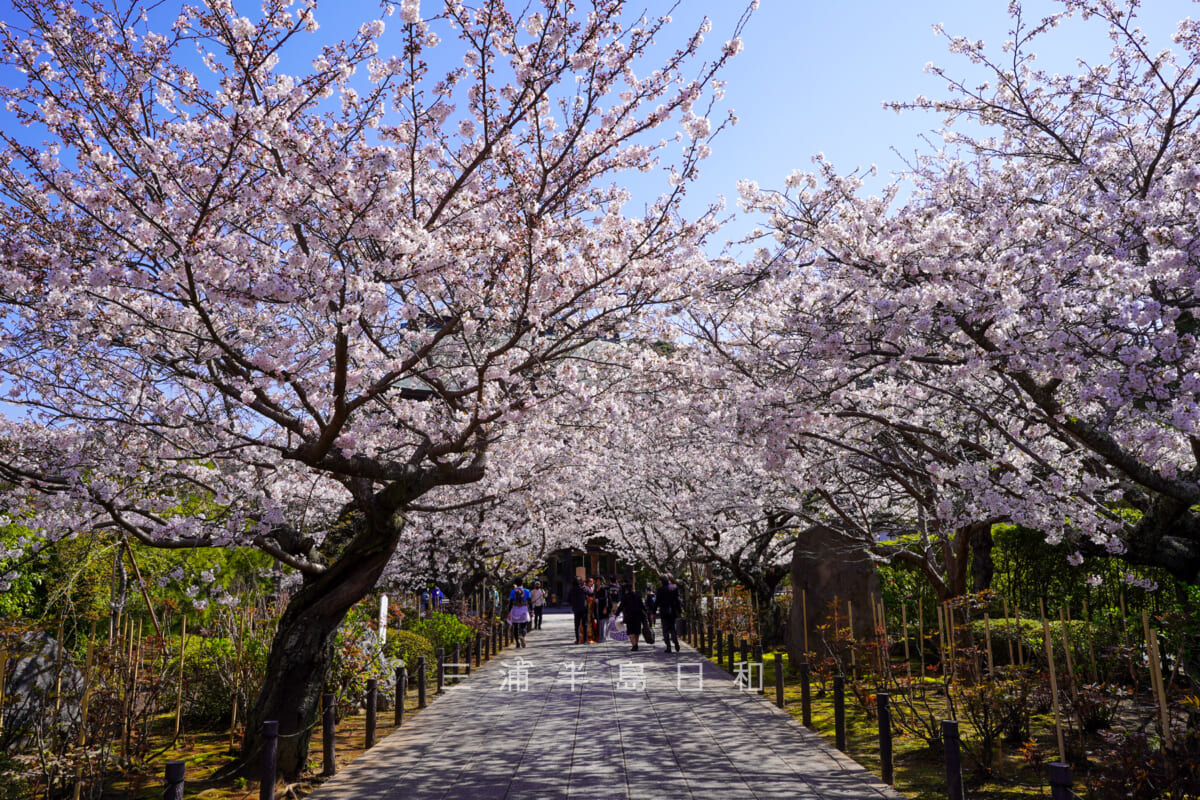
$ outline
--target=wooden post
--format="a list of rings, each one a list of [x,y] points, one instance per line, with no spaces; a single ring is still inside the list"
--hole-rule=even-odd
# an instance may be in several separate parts
[[[164,800],[183,800],[185,787],[185,761],[167,761],[165,775],[165,788],[163,796]]]
[[[910,638],[907,620],[905,599],[901,601],[902,625],[904,640],[905,664],[906,668],[907,688],[907,693],[911,703],[913,690],[912,672],[911,667]]]
[[[399,727],[403,724],[406,698],[407,694],[407,672],[406,667],[397,667],[395,674],[395,694],[394,727]]]
[[[1019,606],[1014,606],[1015,618],[1017,629],[1017,654],[1019,664],[1022,668],[1025,664],[1024,648],[1022,640],[1023,638],[1023,630],[1021,624],[1021,614]]]
[[[85,747],[87,738],[87,720],[89,711],[96,632],[97,622],[93,620],[88,645],[83,676],[83,692],[81,701],[79,731],[76,742],[81,751]],[[3,726],[3,687],[7,654],[0,651],[0,730]],[[75,768],[75,782],[72,795],[73,800],[80,800],[83,781],[83,765],[80,761]],[[180,793],[178,800],[182,800],[183,771],[180,767],[179,774]],[[168,764],[168,774],[171,774],[170,762]]]
[[[444,693],[445,675],[445,648],[438,648],[437,653],[437,670],[436,679],[437,685],[436,694],[440,695]]]
[[[810,667],[808,661],[802,661],[799,666],[801,682],[802,724],[809,729],[813,728],[811,713]]]
[[[1006,630],[1006,634],[1008,642],[1009,665],[1013,667],[1016,663],[1013,647],[1012,622],[1009,612],[1008,602],[1007,598],[1003,598],[1003,607],[1005,619]]]
[[[938,639],[940,658],[943,668],[943,675],[949,675],[949,666],[947,656],[947,649],[943,608],[943,604],[939,603],[936,608],[936,612],[938,627]]]
[[[759,642],[754,645],[753,650],[753,659],[760,664],[760,670],[765,668],[765,660],[761,642]],[[760,682],[761,684],[758,693],[765,696],[766,692],[765,687],[765,682]]]
[[[335,742],[336,704],[335,695],[329,691],[322,694],[322,740],[323,762],[323,775],[332,776],[336,774]]]
[[[184,666],[186,649],[187,619],[186,613],[182,617],[182,627],[180,640],[179,661],[179,667],[177,687],[177,692],[174,728],[174,734],[177,738],[181,729],[181,720],[182,702],[184,679]]]
[[[958,724],[957,720],[942,720],[942,729],[947,786],[947,795],[950,800],[963,800],[963,791],[960,744]]]
[[[918,596],[918,616],[919,638],[919,646],[920,674],[923,680],[925,673],[925,639],[923,629],[923,598]]]
[[[0,732],[4,727],[5,689],[5,678],[8,659],[9,655],[6,649],[0,649]]]
[[[989,680],[994,680],[995,676],[990,624],[990,616],[986,612],[984,616],[987,656],[988,674]]]
[[[264,721],[262,729],[262,754],[260,778],[260,800],[274,800],[275,794],[278,736],[278,721]]]
[[[1068,632],[1067,621],[1061,608],[1059,614],[1063,640],[1067,672],[1065,685],[1069,688],[1074,686],[1075,675],[1073,665],[1073,659],[1071,653],[1071,640]]]
[[[1066,762],[1065,751],[1065,746],[1062,729],[1059,698],[1055,668],[1052,641],[1048,622],[1044,615],[1044,605],[1042,618],[1045,650],[1048,663],[1056,731],[1060,762]]]
[[[1051,800],[1073,800],[1076,796],[1071,789],[1072,781],[1071,768],[1068,763],[1049,763],[1049,781],[1051,788]]]
[[[373,678],[367,681],[366,701],[365,742],[364,749],[369,749],[374,746],[376,739],[377,715],[378,680]]]
[[[856,641],[854,633],[852,615],[852,606],[851,601],[847,598],[847,615],[848,637],[850,653],[851,667],[855,675],[858,676],[855,645]]]
[[[1086,633],[1088,646],[1089,664],[1089,675],[1090,679],[1093,684],[1098,683],[1098,671],[1094,648],[1094,634],[1092,624],[1092,618],[1089,612],[1087,601],[1083,599],[1082,604],[1082,611],[1083,617],[1086,622]]]
[[[55,640],[58,645],[55,668],[54,712],[56,717],[61,707],[62,665],[62,660],[66,649],[64,643],[63,636],[65,624],[65,614],[60,619]],[[0,673],[0,680],[4,679],[3,673]]]
[[[885,692],[880,692],[876,694],[877,706],[881,769],[881,777],[884,783],[894,785],[892,734],[890,721],[889,694]]]
[[[417,669],[418,691],[418,709],[425,709],[427,702],[427,689],[426,685],[427,681],[427,669],[425,656],[419,656]]]
[[[881,594],[878,605],[878,617],[879,621],[878,634],[878,639],[881,673],[890,680],[891,674],[890,645],[890,640],[886,616],[886,608]]]
[[[782,654],[777,651],[774,656],[776,695],[776,706],[782,709],[785,707],[784,688],[784,678],[782,658]]]
[[[803,622],[804,644],[804,653],[806,662],[810,651],[809,645],[808,630],[808,621],[806,605],[806,589],[801,589],[802,599],[802,612]]]
[[[877,667],[881,675],[883,673],[882,656],[882,649],[880,646],[880,641],[879,633],[880,627],[878,609],[873,598],[869,596],[868,600],[872,610],[872,626],[877,648]]]
[[[1157,644],[1157,631],[1149,627],[1147,612],[1143,609],[1142,618],[1151,678],[1151,688],[1154,693],[1160,709],[1160,720],[1164,745],[1169,747],[1172,740],[1160,659]]]
[[[835,747],[842,752],[846,751],[845,703],[844,696],[844,676],[839,674],[833,677],[835,728]]]

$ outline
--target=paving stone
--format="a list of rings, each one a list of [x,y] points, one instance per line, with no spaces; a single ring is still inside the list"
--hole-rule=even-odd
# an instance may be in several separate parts
[[[571,615],[547,613],[542,631],[529,633],[527,649],[510,648],[475,670],[310,796],[312,800],[604,800],[686,800],[718,797],[727,800],[831,800],[902,797],[757,693],[737,691],[729,674],[686,646],[680,654],[646,646],[632,653],[626,643],[572,645]],[[513,692],[523,665],[525,684]]]

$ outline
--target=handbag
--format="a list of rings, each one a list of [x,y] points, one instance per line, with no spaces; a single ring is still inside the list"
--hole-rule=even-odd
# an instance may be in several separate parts
[[[646,623],[642,625],[643,631],[643,637],[648,644],[652,645],[655,643],[654,640],[653,628],[650,624]]]
[[[608,625],[607,638],[617,641],[628,641],[628,635],[626,631],[622,615],[618,615],[608,621]]]

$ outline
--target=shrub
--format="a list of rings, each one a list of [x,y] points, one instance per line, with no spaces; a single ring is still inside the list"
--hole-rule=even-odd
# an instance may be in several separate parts
[[[387,642],[385,646],[385,654],[390,658],[401,658],[404,662],[407,674],[410,680],[415,680],[418,658],[422,656],[426,658],[427,670],[434,668],[436,653],[434,646],[427,638],[411,631],[403,630],[389,630]]]
[[[233,641],[225,637],[189,637],[185,665],[185,714],[190,719],[203,722],[228,721],[231,717],[233,697],[239,697],[240,717],[261,684],[266,668],[268,650],[263,642],[253,639],[245,639],[240,656]]]
[[[429,641],[434,649],[443,648],[449,653],[453,648],[455,644],[464,645],[468,644],[473,638],[473,630],[453,615],[435,612],[413,626],[411,630]]]
[[[391,676],[374,627],[373,602],[367,601],[352,609],[339,628],[336,636],[329,676],[329,688],[337,696],[337,716],[339,720],[361,706],[365,698],[368,679],[376,679],[382,687],[386,687]]]

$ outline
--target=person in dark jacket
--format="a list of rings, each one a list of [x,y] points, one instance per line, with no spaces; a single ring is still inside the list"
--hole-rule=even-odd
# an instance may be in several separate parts
[[[594,603],[593,608],[596,627],[596,640],[603,643],[606,638],[606,629],[612,608],[609,594],[602,581],[598,580],[594,593]]]
[[[568,591],[567,600],[573,611],[576,640],[575,644],[587,643],[588,627],[588,596],[581,579],[577,576],[573,584]]]
[[[673,641],[676,653],[680,651],[680,646],[675,624],[682,611],[682,606],[679,588],[670,574],[665,574],[661,577],[660,586],[656,594],[657,613],[662,621],[664,652],[670,652]]]
[[[622,596],[616,613],[622,615],[631,644],[631,651],[637,651],[639,638],[645,623],[646,614],[643,600],[640,594],[632,590],[629,584],[622,584]]]

